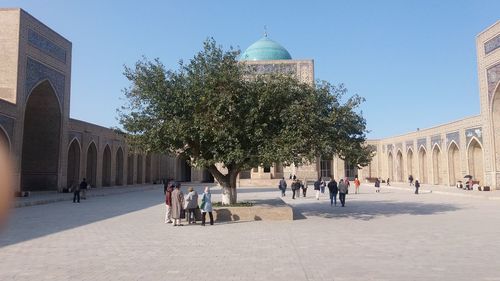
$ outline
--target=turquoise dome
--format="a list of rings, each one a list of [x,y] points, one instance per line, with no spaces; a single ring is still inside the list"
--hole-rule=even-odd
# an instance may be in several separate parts
[[[278,43],[272,40],[265,36],[254,43],[247,48],[240,56],[239,61],[249,61],[272,60],[288,60],[292,59],[290,53],[282,46]]]

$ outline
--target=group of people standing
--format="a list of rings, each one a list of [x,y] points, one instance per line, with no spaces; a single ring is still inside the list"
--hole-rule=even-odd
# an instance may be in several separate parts
[[[74,184],[72,188],[73,194],[73,203],[80,203],[80,198],[84,200],[86,200],[86,192],[89,187],[90,189],[90,185],[86,182],[86,178],[83,178],[82,182],[79,184]]]
[[[188,188],[188,193],[185,197],[181,189],[181,184],[178,182],[169,182],[164,186],[165,202],[166,206],[165,223],[172,223],[173,226],[183,226],[180,219],[184,218],[187,219],[188,224],[196,224],[196,214],[197,210],[201,210],[201,225],[205,227],[206,218],[206,214],[209,213],[210,225],[214,224],[210,187],[206,186],[201,197],[201,204],[198,206],[198,193],[191,187]]]

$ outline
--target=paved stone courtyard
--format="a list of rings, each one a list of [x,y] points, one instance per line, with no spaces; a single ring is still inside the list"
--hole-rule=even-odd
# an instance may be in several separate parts
[[[346,208],[330,207],[326,194],[318,202],[310,190],[307,198],[291,199],[290,191],[284,200],[293,206],[296,220],[277,222],[263,221],[226,223],[203,227],[198,225],[175,227],[163,223],[164,210],[162,189],[156,189],[91,198],[77,205],[67,201],[14,209],[9,223],[0,235],[0,280],[324,280],[500,280],[500,222],[500,201],[446,195],[426,192],[417,196],[407,190],[383,188],[380,194],[374,194],[372,186],[361,186],[361,194],[348,194]],[[276,197],[279,191],[274,188],[240,188],[239,200]],[[219,189],[213,188],[215,200],[219,197]]]

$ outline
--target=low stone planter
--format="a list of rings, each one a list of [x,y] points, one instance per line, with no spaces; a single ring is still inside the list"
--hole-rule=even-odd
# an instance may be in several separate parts
[[[271,220],[275,221],[280,220],[293,220],[293,209],[288,205],[284,203],[281,199],[277,198],[278,199],[260,200],[251,201],[255,204],[250,207],[220,207],[214,208],[214,219],[216,222],[239,221],[250,221]]]

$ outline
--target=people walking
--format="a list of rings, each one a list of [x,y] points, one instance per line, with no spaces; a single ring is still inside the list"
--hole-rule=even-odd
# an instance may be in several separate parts
[[[390,178],[387,178],[386,185],[389,186],[390,186]]]
[[[418,194],[419,192],[420,182],[419,184],[418,178],[415,182],[415,194]]]
[[[301,187],[302,189],[303,196],[305,199],[307,191],[308,188],[307,179],[304,179],[304,181]]]
[[[85,177],[80,184],[81,196],[82,199],[85,200],[86,200],[86,192],[89,186],[88,182],[87,184]]]
[[[86,185],[86,180],[85,177],[79,185],[75,184],[73,187],[73,203],[80,203],[80,189],[82,185],[82,183],[85,183]]]
[[[195,223],[196,223],[196,216],[195,212],[198,207],[198,196],[197,192],[192,188],[194,187],[189,187],[188,189],[188,193],[185,198],[185,203],[187,212],[187,216],[188,224]]]
[[[166,210],[165,219],[165,223],[172,223],[172,216],[171,214],[172,202],[173,182],[168,182],[170,183],[166,183],[164,187],[165,197]]]
[[[318,178],[318,180],[314,182],[314,188],[316,195],[316,199],[319,200],[320,194],[320,188],[321,182],[321,178]]]
[[[321,194],[324,194],[325,192],[326,183],[325,183],[324,179],[321,179],[320,186],[320,190]]]
[[[291,185],[292,191],[292,199],[295,199],[295,196],[299,197],[300,189],[301,185],[300,187],[300,182],[297,179],[293,180],[293,181]]]
[[[280,180],[279,184],[279,188],[281,192],[281,196],[283,197],[285,196],[285,192],[287,187],[287,184],[285,179],[284,177]]]
[[[339,182],[338,187],[339,195],[339,199],[342,207],[345,207],[345,203],[346,195],[348,192],[348,186],[342,178]]]
[[[413,184],[414,179],[412,175],[409,175],[408,180],[411,187]]]
[[[332,180],[328,183],[329,194],[330,196],[331,206],[335,205],[336,207],[337,203],[337,199],[338,187],[337,183],[333,177],[332,176]]]
[[[360,182],[357,175],[356,176],[354,181],[355,189],[355,194],[358,194],[359,192]]]
[[[201,204],[200,208],[202,213],[202,220],[201,225],[205,227],[206,215],[209,212],[210,224],[211,225],[215,224],[214,223],[212,211],[211,193],[208,186],[206,186],[204,192],[202,196]]]
[[[171,210],[173,222],[173,226],[182,226],[181,221],[181,212],[183,211],[184,201],[184,196],[181,190],[180,189],[180,183],[176,182],[175,184],[175,188],[172,192],[172,203]]]
[[[376,192],[379,193],[380,191],[380,180],[378,178],[375,180],[375,184]]]

